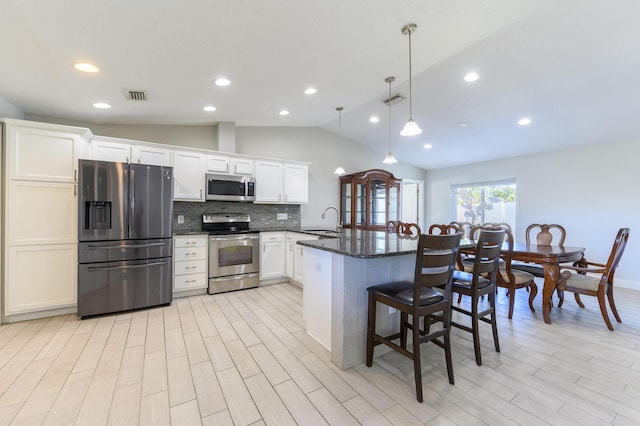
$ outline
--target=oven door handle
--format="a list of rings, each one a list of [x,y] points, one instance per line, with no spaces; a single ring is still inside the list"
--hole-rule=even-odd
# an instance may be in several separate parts
[[[252,240],[259,239],[259,235],[227,235],[223,236],[210,236],[210,241],[220,241],[241,240]]]
[[[135,244],[129,244],[109,245],[99,246],[91,245],[87,246],[87,249],[92,250],[99,250],[122,249],[133,249],[146,248],[158,246],[163,246],[167,244],[163,242],[155,242],[157,243]]]
[[[136,269],[145,268],[167,264],[163,261],[158,262],[154,262],[141,264],[129,265],[105,266],[91,266],[87,268],[90,271],[105,271],[109,270],[130,269]]]

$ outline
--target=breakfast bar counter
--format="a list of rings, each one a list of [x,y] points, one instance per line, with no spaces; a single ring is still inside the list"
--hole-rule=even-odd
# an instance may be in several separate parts
[[[303,303],[303,316],[306,323],[307,333],[331,351],[331,361],[340,368],[344,370],[365,361],[367,318],[367,287],[385,282],[400,280],[413,280],[418,237],[378,231],[344,230],[341,237],[298,242],[303,248],[303,268],[304,280]],[[399,314],[379,305],[377,316],[378,320],[377,331],[384,333],[398,327]]]

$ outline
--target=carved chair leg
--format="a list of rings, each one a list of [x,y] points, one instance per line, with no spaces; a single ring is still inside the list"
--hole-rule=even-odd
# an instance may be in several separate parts
[[[512,319],[514,309],[515,297],[515,287],[512,283],[508,290],[509,302],[509,306],[508,319]]]
[[[530,308],[532,312],[536,312],[534,307],[533,302],[538,292],[538,290],[537,286],[533,281],[528,288],[530,287],[529,304]]]
[[[574,295],[576,302],[581,308],[585,308],[585,306],[582,302],[578,293],[574,293]]]
[[[559,299],[558,307],[561,308],[564,302],[564,291],[559,288],[557,288],[556,291],[557,291],[557,295]]]
[[[621,319],[619,315],[615,304],[613,292],[613,286],[609,285],[607,291],[607,298],[613,314],[617,322],[621,323]]]
[[[612,331],[614,330],[609,318],[606,307],[605,296],[603,293],[599,293],[598,296],[598,300],[601,312],[606,325],[609,330]]]

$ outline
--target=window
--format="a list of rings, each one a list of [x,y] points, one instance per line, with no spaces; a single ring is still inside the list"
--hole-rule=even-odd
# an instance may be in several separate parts
[[[514,230],[516,223],[516,183],[514,179],[513,181],[506,181],[460,185],[452,186],[453,216],[452,220],[462,222],[469,222],[473,225],[489,222],[494,223],[508,223]]]

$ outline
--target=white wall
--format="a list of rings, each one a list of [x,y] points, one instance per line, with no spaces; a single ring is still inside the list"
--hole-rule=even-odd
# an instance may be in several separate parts
[[[504,180],[515,178],[517,182],[517,213],[515,235],[516,240],[523,241],[526,227],[532,223],[559,223],[567,229],[566,246],[577,246],[586,247],[586,259],[602,263],[606,262],[618,228],[631,227],[629,242],[616,275],[616,285],[640,290],[640,282],[634,264],[640,260],[640,229],[634,222],[640,218],[640,168],[634,162],[640,155],[640,141],[626,143],[611,143],[581,147],[581,148],[479,163],[427,172],[427,223],[448,223],[451,219],[451,185]]]
[[[332,174],[339,164],[349,173],[377,168],[388,170],[398,178],[407,178],[424,181],[425,177],[425,170],[410,165],[399,163],[388,165],[381,163],[386,152],[373,152],[359,144],[319,128],[263,127],[236,127],[236,142],[237,152],[243,154],[310,162],[309,183],[309,204],[301,207],[301,226],[319,226],[334,227],[336,218],[333,213],[328,213],[325,220],[321,219],[321,214],[327,206],[339,207],[339,176]]]

